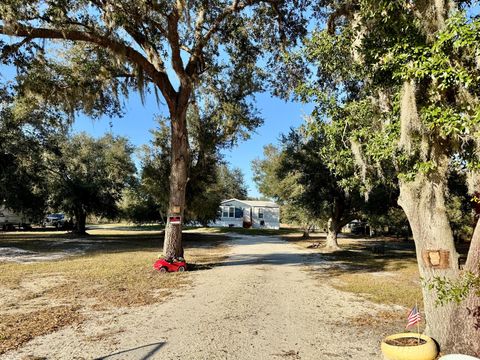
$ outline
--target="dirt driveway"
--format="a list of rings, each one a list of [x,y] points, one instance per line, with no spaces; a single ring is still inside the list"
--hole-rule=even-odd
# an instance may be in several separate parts
[[[355,359],[359,360],[380,359],[379,348],[380,330],[351,327],[349,321],[360,316],[370,317],[385,307],[362,300],[351,294],[341,292],[320,283],[310,275],[309,269],[321,264],[318,257],[309,252],[275,237],[234,235],[228,259],[212,269],[194,272],[194,285],[187,290],[183,289],[163,303],[136,308],[102,311],[80,325],[36,338],[17,351],[4,354],[0,359],[220,359]]]

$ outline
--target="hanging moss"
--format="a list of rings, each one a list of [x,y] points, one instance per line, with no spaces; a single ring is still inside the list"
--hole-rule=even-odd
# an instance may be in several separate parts
[[[360,169],[360,175],[362,179],[362,182],[364,186],[363,193],[366,202],[368,201],[370,193],[372,189],[372,185],[367,177],[368,165],[367,160],[366,160],[360,143],[355,140],[351,140],[350,143],[351,150],[354,156],[355,163]]]
[[[413,145],[412,138],[415,133],[420,131],[421,127],[421,122],[418,113],[416,98],[416,87],[414,81],[405,81],[402,89],[400,111],[400,122],[401,126],[400,133],[400,138],[398,143],[399,149],[404,149],[407,153],[411,153],[413,149]]]

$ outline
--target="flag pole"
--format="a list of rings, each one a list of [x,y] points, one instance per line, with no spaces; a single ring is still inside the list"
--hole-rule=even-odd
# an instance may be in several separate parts
[[[417,321],[417,334],[418,338],[417,341],[417,345],[420,345],[420,334],[419,325],[420,321]],[[416,306],[417,310],[419,313],[420,315],[420,311],[418,305],[418,299],[416,299]]]

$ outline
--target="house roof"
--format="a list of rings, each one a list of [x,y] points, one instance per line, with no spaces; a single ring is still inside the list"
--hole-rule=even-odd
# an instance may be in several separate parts
[[[268,208],[266,207],[273,208],[279,208],[279,205],[273,202],[269,201],[246,200],[242,200],[234,198],[226,200],[225,200],[220,203],[222,204],[233,201],[237,201],[243,203],[248,206],[255,207],[263,207]]]

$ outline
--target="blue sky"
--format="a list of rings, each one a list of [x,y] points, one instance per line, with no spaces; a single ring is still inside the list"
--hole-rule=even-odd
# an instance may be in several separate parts
[[[310,106],[294,102],[288,102],[272,97],[266,93],[256,95],[257,104],[265,123],[254,132],[250,139],[241,143],[231,150],[223,152],[224,158],[232,166],[240,168],[244,174],[249,190],[249,196],[258,197],[260,195],[252,179],[253,175],[251,165],[252,160],[263,155],[263,146],[272,143],[277,143],[280,134],[288,132],[291,127],[297,127],[302,124],[304,115],[308,114],[311,109]],[[127,137],[136,146],[148,143],[151,139],[150,129],[156,128],[155,115],[168,115],[166,107],[162,105],[158,106],[153,95],[147,95],[145,105],[141,103],[138,94],[132,93],[130,98],[126,100],[125,115],[121,118],[103,118],[95,120],[82,116],[78,117],[72,129],[76,132],[84,131],[94,136],[100,136],[111,130],[114,134]]]

